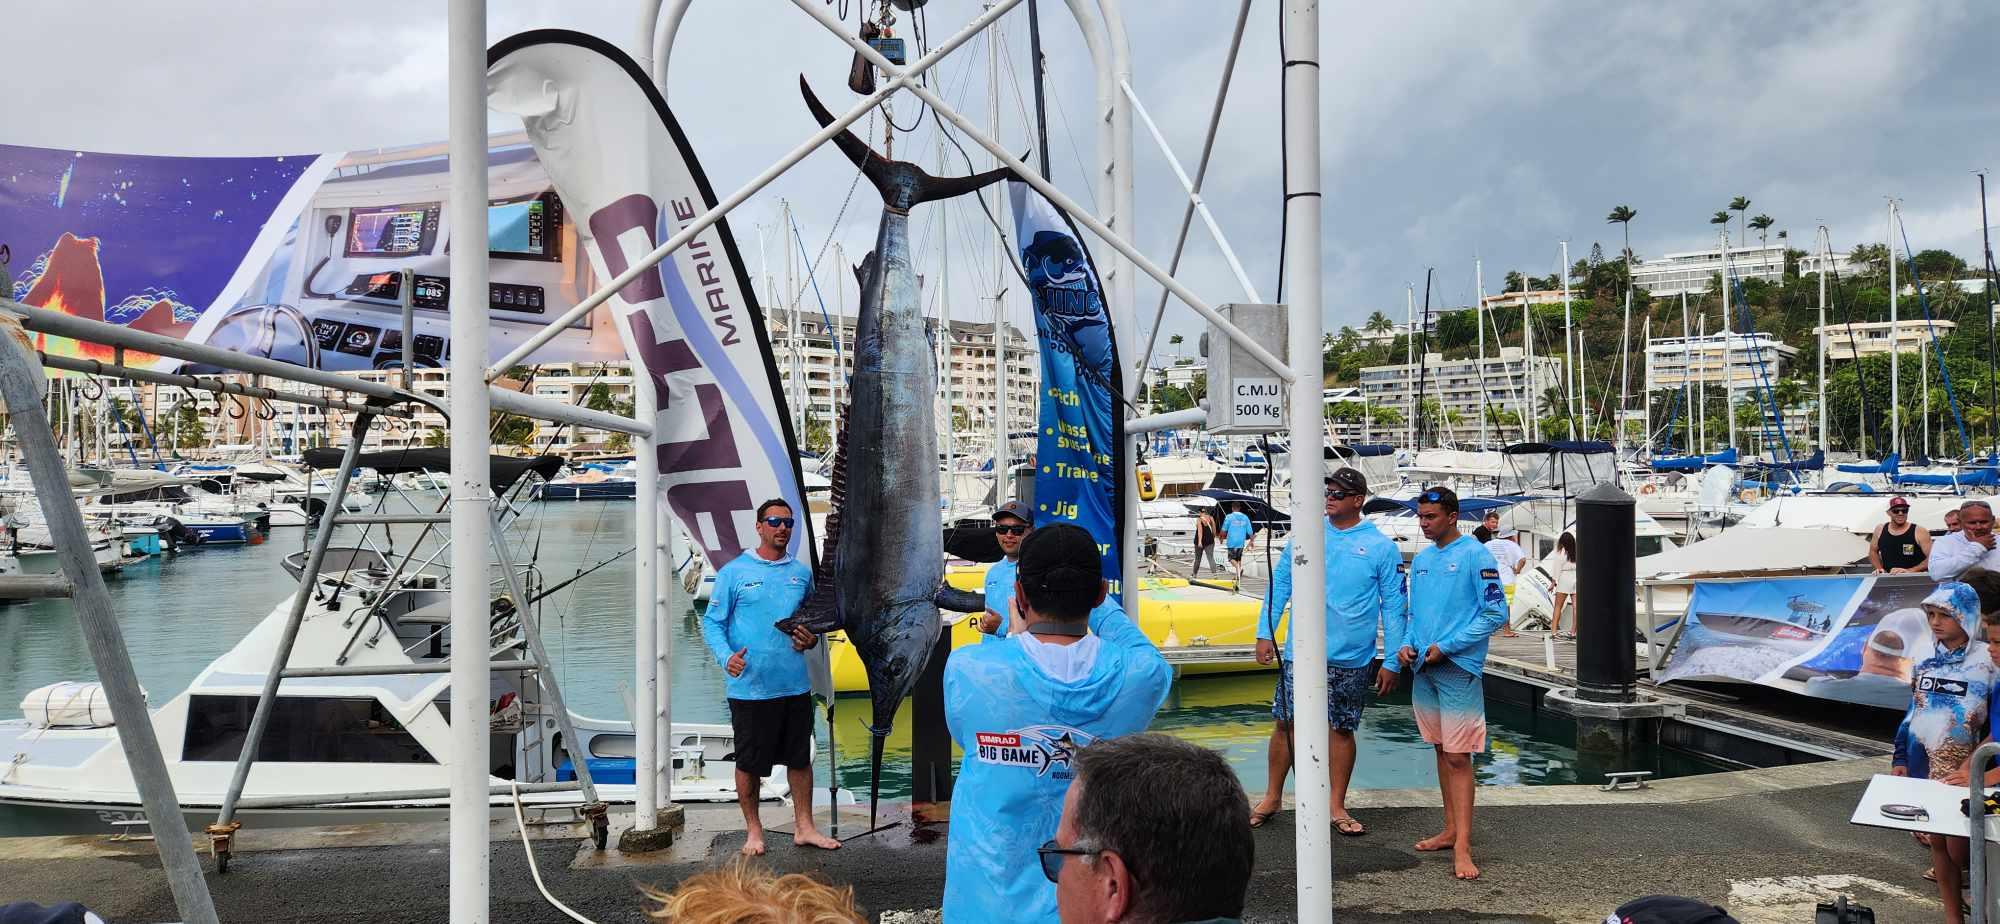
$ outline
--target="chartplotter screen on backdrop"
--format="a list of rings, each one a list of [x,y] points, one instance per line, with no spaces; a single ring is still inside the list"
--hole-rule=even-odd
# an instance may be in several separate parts
[[[450,248],[448,163],[441,143],[393,150],[261,157],[191,157],[72,151],[0,145],[0,242],[12,252],[13,298],[33,306],[331,371],[397,368],[403,361],[401,311],[406,301],[414,311],[413,364],[440,367],[449,358]],[[598,276],[582,253],[562,201],[531,147],[520,136],[495,140],[489,169],[488,248],[492,258],[486,304],[492,359],[504,354],[595,289]],[[620,360],[626,354],[608,312],[599,310],[565,330],[534,356],[543,362]],[[43,348],[109,360],[111,349],[45,337]],[[171,366],[174,362],[127,354],[129,361]]]
[[[1801,578],[1697,583],[1679,642],[1659,680],[1717,680],[1753,683],[1814,697],[1892,709],[1907,708],[1913,667],[1933,652],[1934,643],[1919,602],[1935,588],[1924,575]]]

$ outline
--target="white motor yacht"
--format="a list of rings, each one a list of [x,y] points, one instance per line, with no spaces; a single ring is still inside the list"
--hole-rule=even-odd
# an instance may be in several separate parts
[[[240,817],[249,828],[443,818],[449,801],[441,798],[352,803],[350,795],[447,789],[452,752],[449,675],[438,670],[450,654],[445,580],[433,574],[397,572],[372,551],[330,548],[288,662],[288,670],[337,674],[336,669],[409,666],[411,674],[292,677],[282,682],[247,781]],[[116,727],[102,710],[69,707],[95,687],[89,684],[37,691],[22,705],[28,717],[0,722],[0,831],[114,833],[144,816]],[[196,831],[216,818],[290,614],[290,598],[150,716],[177,795]],[[491,784],[504,794],[510,782],[557,783],[571,778],[573,754],[587,755],[601,801],[631,802],[634,735],[629,722],[570,715],[579,742],[562,741],[556,706],[532,669],[494,671],[491,692],[482,691],[492,731]],[[679,801],[734,801],[733,735],[727,725],[674,724],[670,736],[672,797]],[[522,620],[512,601],[502,595],[493,602],[493,646],[474,655],[502,662],[532,661]],[[574,807],[580,796],[574,791],[522,794],[529,810]],[[786,773],[781,766],[764,783],[763,797],[777,799]],[[494,813],[512,813],[512,797],[495,795]],[[294,553],[286,565],[297,578],[305,553]],[[273,797],[296,805],[258,807]]]

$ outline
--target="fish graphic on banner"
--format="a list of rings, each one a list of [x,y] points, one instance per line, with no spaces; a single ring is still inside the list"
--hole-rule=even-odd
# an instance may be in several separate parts
[[[1032,299],[1042,367],[1034,496],[1038,523],[1071,522],[1085,529],[1098,541],[1104,575],[1111,583],[1111,595],[1123,602],[1119,541],[1122,535],[1124,447],[1123,416],[1119,411],[1122,382],[1113,333],[1098,275],[1076,229],[1061,212],[1024,182],[1009,182],[1017,245]]]
[[[803,514],[802,474],[763,317],[726,221],[719,221],[610,298],[641,386],[654,388],[661,502],[681,522],[716,570],[755,545],[754,508],[765,499],[781,498]],[[489,51],[489,102],[493,109],[521,117],[531,144],[560,196],[599,278],[612,279],[717,203],[685,135],[650,80],[622,51],[594,36],[562,30],[537,30],[505,38]],[[810,661],[815,691],[832,698],[823,644]],[[792,535],[792,553],[804,562],[813,558],[809,518]]]

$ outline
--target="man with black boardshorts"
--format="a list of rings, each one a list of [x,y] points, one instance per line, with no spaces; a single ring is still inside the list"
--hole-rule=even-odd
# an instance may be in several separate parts
[[[780,498],[761,503],[755,514],[758,545],[719,569],[711,600],[701,617],[704,641],[727,674],[726,687],[735,747],[735,784],[749,837],[741,851],[747,857],[765,853],[764,830],[758,811],[762,780],[776,765],[784,765],[793,800],[796,845],[836,850],[841,844],[818,831],[813,821],[811,759],[813,716],[809,677],[803,652],[818,644],[818,638],[802,626],[783,632],[777,623],[794,615],[812,588],[811,567],[788,553],[796,520],[790,505]]]

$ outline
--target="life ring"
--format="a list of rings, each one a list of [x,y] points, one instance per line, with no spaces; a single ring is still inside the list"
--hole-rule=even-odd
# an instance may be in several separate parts
[[[1739,493],[1739,499],[1746,503],[1751,503],[1756,501],[1758,495],[1755,490],[1746,488]]]
[[[1648,483],[1641,486],[1640,490],[1640,494],[1645,495],[1651,495],[1657,492],[1657,488],[1655,484]]]
[[[1139,467],[1136,472],[1137,488],[1140,498],[1144,501],[1151,501],[1156,499],[1158,495],[1158,489],[1152,472],[1146,467]]]

